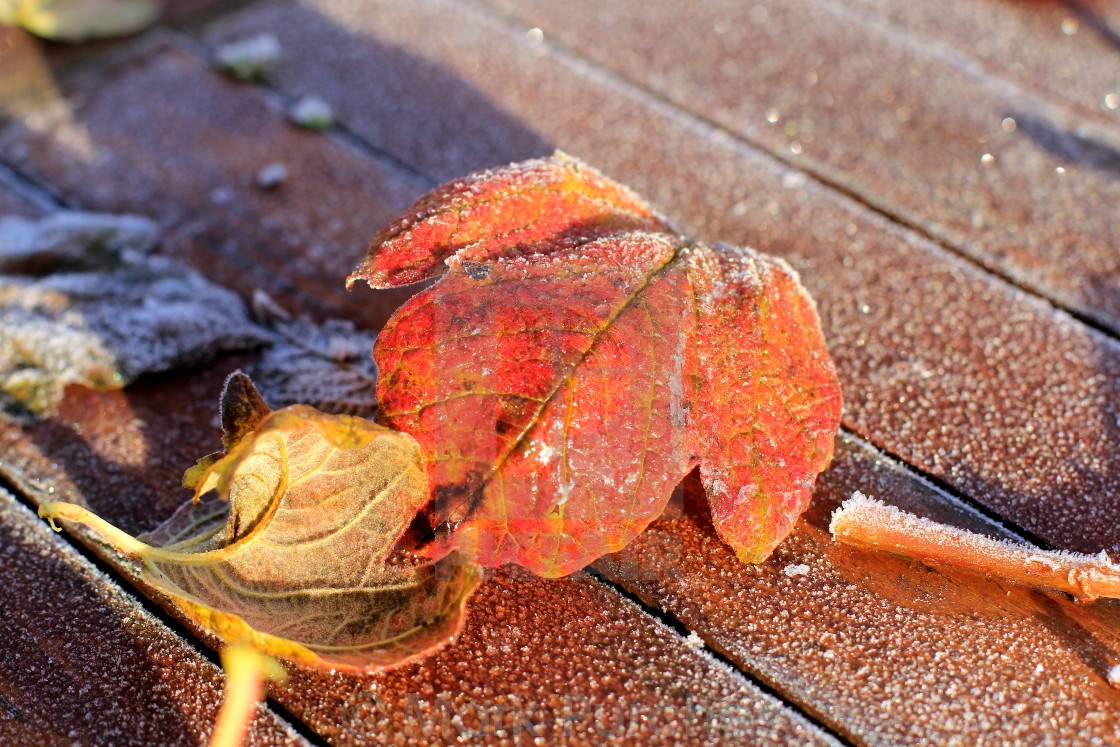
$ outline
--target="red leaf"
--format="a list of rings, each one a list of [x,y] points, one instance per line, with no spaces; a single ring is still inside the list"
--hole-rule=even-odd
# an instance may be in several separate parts
[[[667,223],[634,193],[567,155],[558,153],[551,158],[524,162],[518,168],[481,172],[436,188],[375,237],[365,261],[346,282],[349,288],[358,277],[376,288],[387,288],[419,282],[443,273],[443,261],[457,254],[464,260],[515,256],[524,251],[534,253],[538,244],[566,239],[571,242],[620,230],[668,230]]]
[[[664,221],[631,193],[569,157],[560,155],[466,178],[437,189],[378,237],[362,267],[350,277],[382,287],[426,278],[446,258],[446,275],[402,306],[379,336],[373,352],[380,370],[378,393],[382,421],[415,437],[428,458],[434,498],[428,514],[451,534],[441,545],[472,552],[484,566],[514,561],[544,576],[564,575],[622,547],[661,513],[675,485],[699,463],[718,532],[745,561],[760,561],[786,536],[810,499],[814,477],[829,463],[840,410],[840,391],[812,303],[787,264],[746,249],[714,248],[672,235]]]

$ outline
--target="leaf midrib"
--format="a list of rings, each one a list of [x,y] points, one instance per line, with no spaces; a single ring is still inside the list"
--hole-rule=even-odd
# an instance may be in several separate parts
[[[498,458],[469,497],[469,506],[461,521],[467,521],[481,503],[483,494],[496,475],[503,469],[510,456],[517,451],[532,431],[539,423],[542,414],[563,386],[573,379],[576,371],[581,367],[594,350],[603,336],[621,315],[625,313],[649,287],[681,258],[683,251],[691,245],[677,237],[673,237],[667,234],[642,234],[663,239],[672,244],[676,244],[670,257],[652,272],[640,286],[631,294],[593,335],[591,342],[585,351],[555,383],[552,389],[540,403],[530,419],[515,439]],[[595,240],[603,240],[603,236]]]

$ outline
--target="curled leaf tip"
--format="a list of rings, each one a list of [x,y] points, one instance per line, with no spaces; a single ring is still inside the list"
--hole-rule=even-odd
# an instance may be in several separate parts
[[[434,189],[375,237],[363,262],[347,279],[348,289],[360,278],[374,288],[388,288],[420,282],[445,273],[450,257],[466,262],[535,253],[540,244],[558,245],[621,231],[672,231],[667,221],[635,193],[573,157],[559,152],[550,157],[535,159],[474,174]]]
[[[248,375],[237,369],[226,379],[220,399],[220,411],[223,434],[223,444],[227,450],[234,447],[237,443],[249,434],[267,417],[271,410]]]
[[[60,526],[56,523],[52,508],[47,508],[53,505],[50,503],[41,505],[38,512],[39,517],[47,520],[50,526],[56,533],[60,533],[62,530]]]

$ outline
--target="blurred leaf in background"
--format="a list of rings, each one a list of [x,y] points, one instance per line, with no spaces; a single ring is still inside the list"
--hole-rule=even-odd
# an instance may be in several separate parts
[[[121,36],[137,32],[155,22],[163,9],[159,0],[0,0],[0,24],[21,27],[38,36],[55,41],[77,43],[97,38]]]

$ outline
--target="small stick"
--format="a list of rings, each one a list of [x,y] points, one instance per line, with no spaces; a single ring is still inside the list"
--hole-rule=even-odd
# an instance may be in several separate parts
[[[859,547],[892,552],[933,564],[943,564],[979,573],[988,574],[1033,586],[1042,586],[1070,593],[1080,601],[1091,601],[1100,597],[1120,598],[1120,566],[1112,562],[1104,551],[1095,556],[1062,551],[1048,551],[991,538],[915,516],[867,497],[857,491],[834,512],[829,528],[836,541]]]

